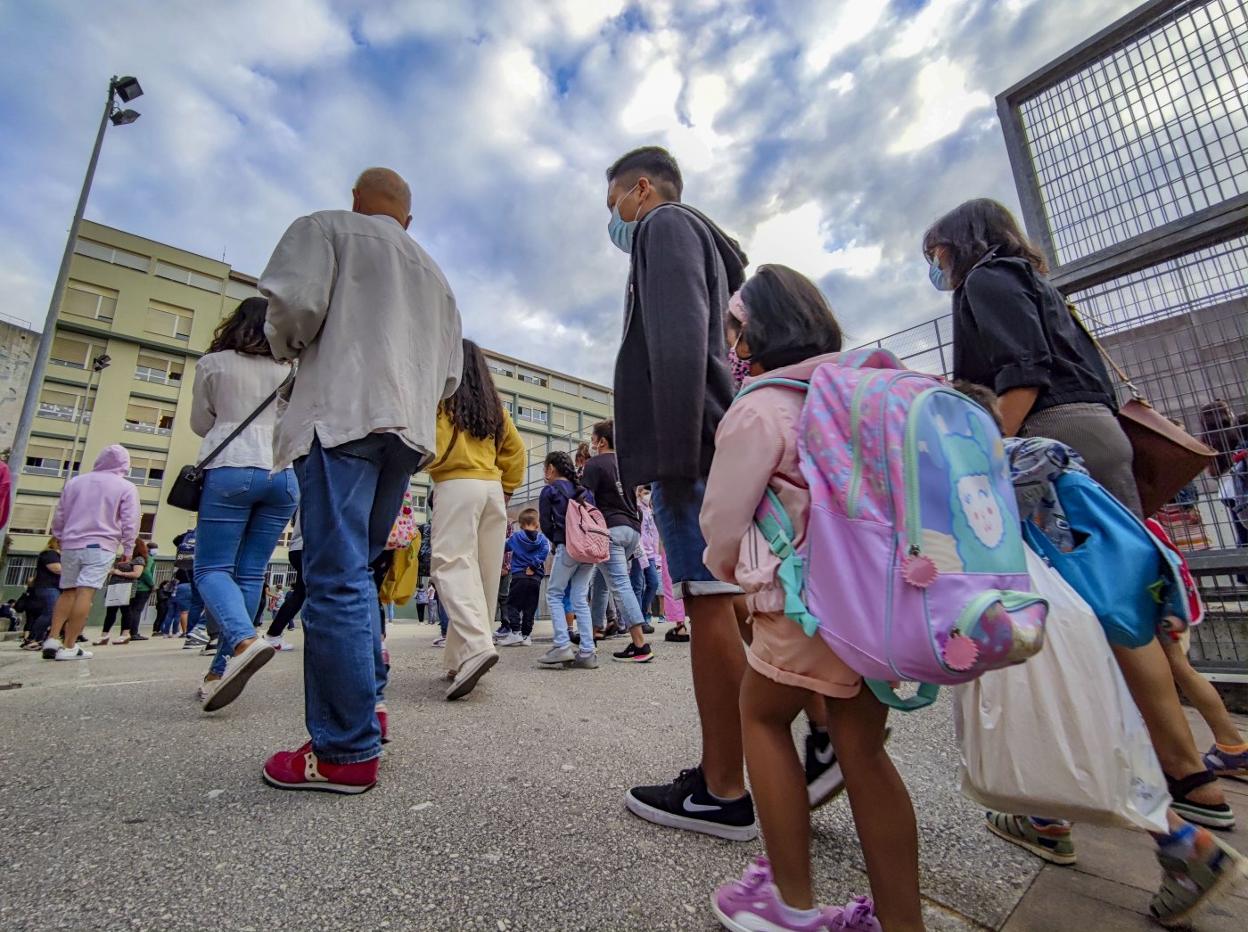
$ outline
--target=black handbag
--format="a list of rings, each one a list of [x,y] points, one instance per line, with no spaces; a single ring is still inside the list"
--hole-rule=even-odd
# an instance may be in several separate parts
[[[214,449],[199,463],[182,467],[167,495],[166,500],[169,505],[193,512],[198,512],[203,492],[206,469],[211,462],[276,399],[281,389],[281,385],[252,412]]]

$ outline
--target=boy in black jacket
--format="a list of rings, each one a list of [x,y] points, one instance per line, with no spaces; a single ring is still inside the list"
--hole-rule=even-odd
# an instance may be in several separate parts
[[[681,203],[683,181],[675,159],[664,148],[646,147],[625,154],[607,171],[610,239],[631,257],[623,335],[615,370],[615,435],[622,488],[651,484],[653,506],[677,599],[683,598],[697,633],[691,646],[694,691],[701,720],[702,760],[669,784],[635,787],[626,794],[626,805],[634,814],[658,824],[746,842],[758,835],[752,801],[745,788],[738,695],[746,664],[732,600],[739,590],[714,578],[701,561],[705,545],[699,526],[699,514],[713,453],[716,427],[735,395],[723,327],[728,298],[743,285],[746,258],[737,243],[699,212]]]

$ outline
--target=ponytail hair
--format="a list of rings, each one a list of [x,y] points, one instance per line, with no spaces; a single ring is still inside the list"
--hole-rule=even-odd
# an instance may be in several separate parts
[[[572,460],[568,453],[560,451],[555,451],[548,454],[545,460],[545,465],[554,468],[561,478],[565,479],[573,485],[574,491],[578,497],[584,490]]]

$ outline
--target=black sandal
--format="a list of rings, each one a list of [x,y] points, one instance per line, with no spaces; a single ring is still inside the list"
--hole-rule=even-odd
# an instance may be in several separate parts
[[[684,623],[679,623],[665,634],[665,641],[675,643],[686,643],[690,641],[690,636]]]
[[[1213,829],[1229,830],[1235,827],[1235,818],[1230,806],[1225,803],[1214,805],[1194,801],[1188,798],[1190,793],[1201,787],[1216,783],[1218,777],[1210,771],[1200,771],[1179,779],[1166,777],[1169,790],[1172,800],[1171,807],[1175,813],[1190,822]]]

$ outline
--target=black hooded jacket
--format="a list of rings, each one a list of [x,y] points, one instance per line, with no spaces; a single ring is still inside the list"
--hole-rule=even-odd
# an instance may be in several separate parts
[[[615,371],[615,442],[624,488],[659,480],[696,480],[709,474],[716,429],[735,394],[724,336],[724,316],[729,297],[742,286],[747,259],[739,245],[699,211],[682,204],[668,203],[656,207],[643,218],[633,240],[623,336]]]

